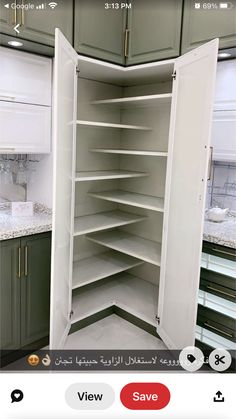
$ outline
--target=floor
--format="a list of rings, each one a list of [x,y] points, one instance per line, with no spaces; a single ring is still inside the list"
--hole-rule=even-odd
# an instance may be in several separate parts
[[[114,314],[113,314],[105,318],[70,335],[68,338],[64,349],[139,349],[166,349],[166,347],[162,341],[139,328],[129,322]]]

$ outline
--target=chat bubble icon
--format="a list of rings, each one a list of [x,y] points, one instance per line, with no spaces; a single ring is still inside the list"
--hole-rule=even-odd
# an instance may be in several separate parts
[[[11,401],[12,399],[11,403],[18,402],[22,401],[24,396],[23,392],[21,390],[17,389],[16,389],[12,391],[11,396]]]

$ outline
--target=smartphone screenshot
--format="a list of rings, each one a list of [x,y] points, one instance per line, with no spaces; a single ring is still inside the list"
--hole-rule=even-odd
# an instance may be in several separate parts
[[[135,0],[108,2],[101,0],[14,1],[0,0],[0,419],[50,419],[96,418],[107,419],[231,419],[235,418],[236,298],[236,2],[177,0]]]

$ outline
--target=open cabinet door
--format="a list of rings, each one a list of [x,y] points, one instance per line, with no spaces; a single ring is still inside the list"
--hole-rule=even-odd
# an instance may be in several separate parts
[[[74,214],[74,192],[76,121],[77,85],[77,77],[76,73],[77,59],[77,54],[66,39],[58,29],[56,29],[55,36],[55,48],[54,71],[53,89],[54,93],[53,102],[53,208],[52,241],[51,284],[51,307],[50,330],[50,349],[59,349],[63,347],[70,328],[70,315],[71,309],[72,287],[73,242]]]
[[[210,137],[218,47],[218,40],[216,39],[176,59],[173,86],[173,96],[171,113],[165,197],[161,265],[158,310],[157,316],[158,320],[157,332],[170,349],[181,349],[190,345],[194,345],[200,271],[200,263],[203,233],[204,213],[210,143]]]

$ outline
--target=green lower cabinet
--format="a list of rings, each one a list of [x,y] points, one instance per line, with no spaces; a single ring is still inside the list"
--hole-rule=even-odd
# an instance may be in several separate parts
[[[126,61],[126,65],[139,64],[176,57],[180,55],[180,42],[181,30],[182,8],[182,0],[132,0],[132,8],[128,10],[128,40],[127,38],[128,51]]]
[[[43,233],[18,239],[13,239],[0,242],[0,256],[1,268],[0,272],[1,292],[1,349],[6,350],[16,350],[20,348],[26,349],[35,345],[36,350],[38,343],[49,335],[50,288],[50,271],[51,249],[51,233]]]
[[[0,309],[1,327],[0,346],[2,350],[12,350],[20,348],[20,289],[21,285],[19,275],[19,259],[20,239],[13,239],[0,242]]]
[[[217,9],[213,7],[209,8],[210,3],[199,2],[197,3],[191,0],[185,0],[184,3],[183,22],[182,31],[182,45],[181,50],[182,54],[207,42],[215,38],[219,38],[219,46],[221,49],[235,47],[236,45],[236,4],[235,0],[230,3],[234,3],[234,7],[221,9],[219,7],[219,3],[217,3],[218,7]],[[194,6],[200,4],[200,9]]]
[[[23,264],[24,268],[23,275],[21,281],[21,347],[24,347],[43,338],[49,334],[50,295],[50,276],[51,244],[50,235],[46,234],[31,236],[21,240],[21,246],[24,262]]]

